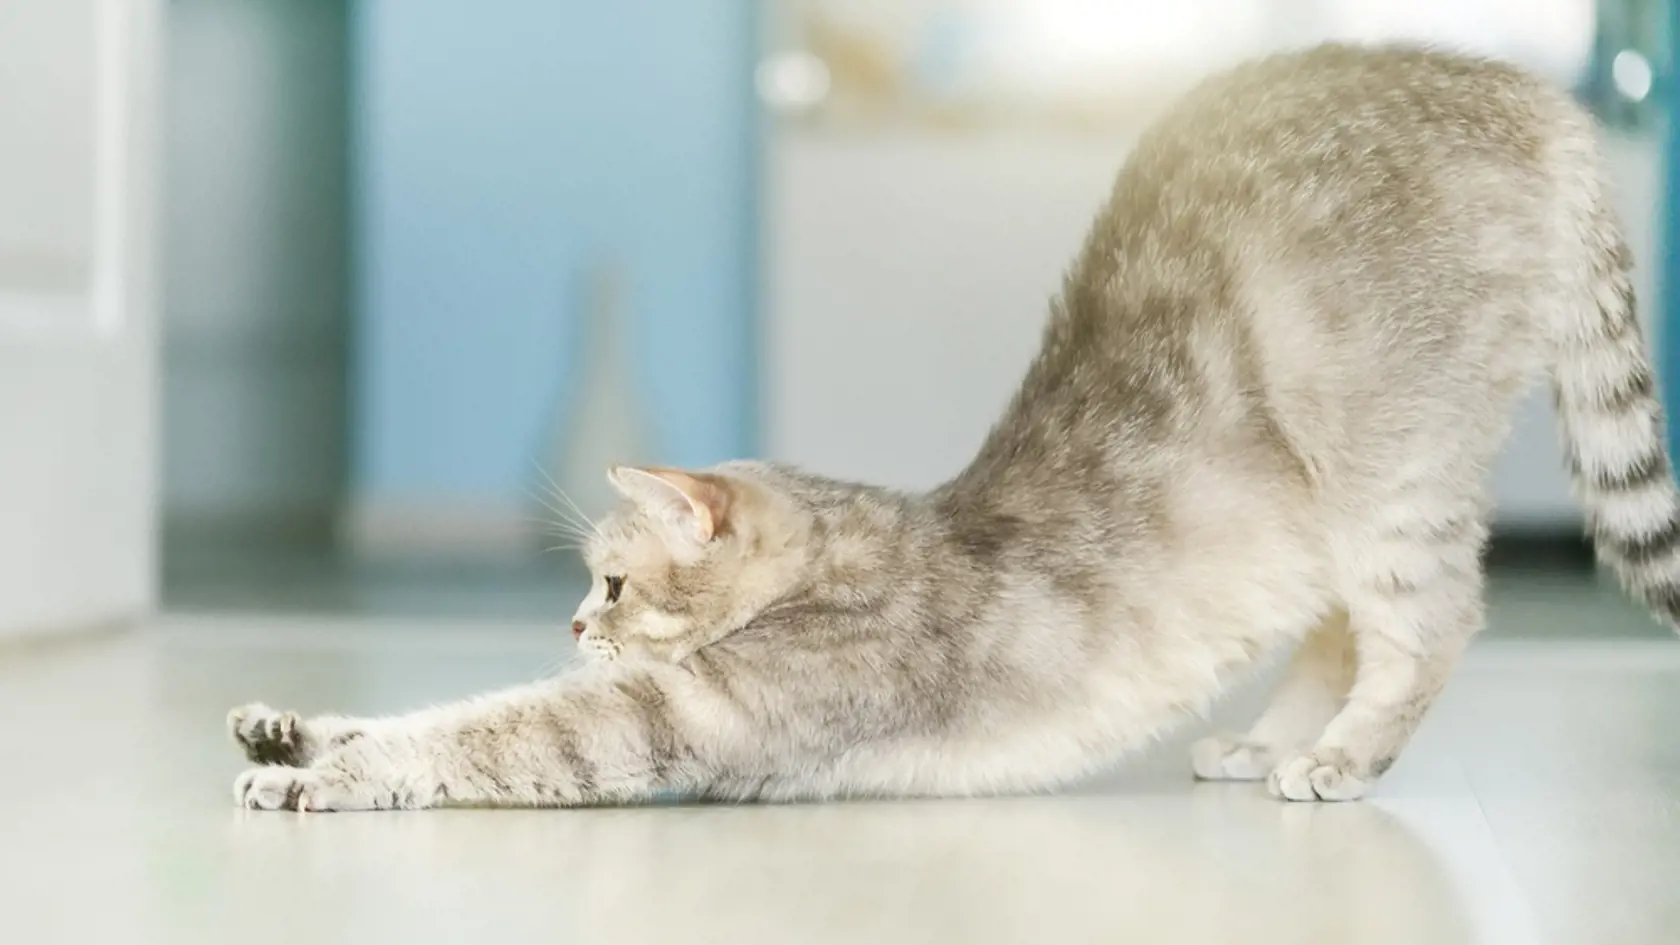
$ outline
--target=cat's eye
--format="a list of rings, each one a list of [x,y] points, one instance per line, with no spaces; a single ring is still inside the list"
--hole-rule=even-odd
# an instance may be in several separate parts
[[[606,588],[606,601],[609,603],[616,603],[621,595],[625,581],[624,576],[609,576],[605,578]]]

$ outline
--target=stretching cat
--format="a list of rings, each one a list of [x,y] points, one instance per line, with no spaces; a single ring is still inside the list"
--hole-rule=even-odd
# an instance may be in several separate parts
[[[236,796],[246,807],[345,811],[464,804],[564,806],[627,801],[666,791],[736,800],[1035,791],[1083,776],[1198,712],[1265,652],[1296,646],[1274,701],[1247,734],[1203,740],[1192,753],[1198,777],[1266,780],[1273,795],[1295,801],[1357,799],[1393,763],[1483,619],[1481,550],[1487,531],[1486,470],[1504,438],[1513,401],[1544,371],[1554,386],[1569,458],[1602,557],[1635,593],[1672,623],[1680,609],[1680,508],[1662,438],[1663,424],[1591,120],[1564,94],[1504,65],[1430,52],[1329,46],[1252,63],[1206,82],[1140,140],[1053,305],[1042,348],[1017,395],[968,468],[928,494],[906,494],[825,479],[773,464],[738,462],[702,472],[619,468],[610,477],[627,502],[591,532],[585,554],[595,580],[572,625],[591,664],[562,678],[404,717],[302,719],[255,706],[233,712],[229,724],[257,767],[238,778]]]

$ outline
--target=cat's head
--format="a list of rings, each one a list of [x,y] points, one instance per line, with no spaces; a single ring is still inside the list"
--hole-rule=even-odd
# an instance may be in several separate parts
[[[582,652],[599,659],[648,658],[674,662],[746,625],[758,612],[790,591],[804,574],[812,518],[767,478],[768,468],[755,463],[732,463],[706,471],[618,466],[609,471],[609,479],[624,501],[594,527],[582,551],[591,575],[591,588],[573,617],[572,628]]]

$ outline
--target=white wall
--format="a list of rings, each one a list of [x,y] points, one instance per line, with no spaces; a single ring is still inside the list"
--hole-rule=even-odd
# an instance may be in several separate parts
[[[786,126],[774,136],[768,161],[766,331],[768,454],[827,473],[905,487],[927,487],[949,476],[965,464],[1008,399],[1036,348],[1047,303],[1125,156],[1129,140],[1009,132],[988,136],[889,131],[849,135]],[[1502,525],[1575,528],[1579,514],[1569,498],[1546,396],[1538,395],[1523,408],[1515,435],[1494,479]],[[1607,143],[1620,180],[1623,213],[1640,268],[1637,287],[1648,308],[1653,302],[1660,160],[1656,141],[1614,139]]]
[[[173,0],[168,9],[169,67],[164,330],[165,500],[169,523],[191,532],[206,528],[326,533],[345,475],[346,359],[350,285],[348,0]]]
[[[72,630],[138,617],[154,600],[155,165],[159,8],[154,0],[0,0],[0,162],[0,637]]]
[[[1014,134],[962,137],[893,132],[865,136],[789,130],[777,136],[767,163],[766,306],[765,336],[767,452],[826,473],[901,487],[927,487],[952,474],[969,458],[1005,404],[1037,346],[1049,299],[1110,184],[1129,143]]]

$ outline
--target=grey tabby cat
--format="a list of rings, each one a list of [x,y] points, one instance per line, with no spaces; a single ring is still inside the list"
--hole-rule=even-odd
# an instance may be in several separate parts
[[[1274,796],[1297,801],[1357,799],[1394,762],[1483,619],[1481,549],[1488,530],[1487,469],[1505,436],[1512,404],[1542,372],[1553,382],[1570,460],[1601,556],[1632,591],[1672,623],[1680,611],[1680,509],[1663,441],[1663,422],[1592,120],[1563,93],[1505,65],[1423,51],[1328,46],[1248,64],[1204,83],[1140,140],[1053,305],[1043,345],[1019,392],[970,465],[931,493],[903,494],[748,461],[701,471],[617,468],[611,478],[627,501],[594,531],[585,553],[595,581],[572,626],[591,663],[560,679],[398,718],[303,720],[253,705],[229,720],[256,767],[237,779],[237,800],[248,807],[344,811],[463,804],[566,806],[629,801],[665,791],[738,800],[1037,791],[1086,775],[1197,713],[1265,653],[1295,647],[1274,701],[1247,733],[1199,742],[1192,765],[1202,779],[1266,779]]]

